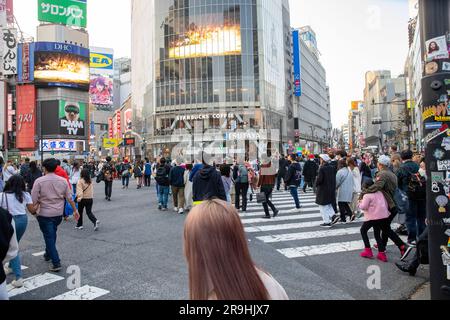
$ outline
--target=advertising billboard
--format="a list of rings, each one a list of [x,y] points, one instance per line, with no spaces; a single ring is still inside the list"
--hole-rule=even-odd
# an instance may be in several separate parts
[[[22,43],[18,45],[18,83],[28,83],[34,81],[34,51],[35,47],[34,43]]]
[[[112,49],[91,47],[90,58],[90,87],[89,91],[90,95],[90,103],[94,105],[98,110],[111,111],[114,101],[114,79],[113,81],[114,73],[114,66],[113,51]]]
[[[81,152],[85,150],[85,141],[76,140],[60,139],[44,139],[42,141],[40,150],[44,152]]]
[[[175,40],[170,43],[169,52],[169,58],[176,59],[180,59],[197,57],[216,56],[234,55],[241,54],[242,49],[240,25],[235,25],[233,26],[195,26],[185,34],[177,36]]]
[[[51,135],[66,136],[84,138],[87,133],[86,127],[87,125],[87,107],[86,103],[61,100],[59,101],[47,101],[41,102],[41,113],[45,115],[42,119],[42,130],[43,135]]]
[[[2,31],[2,45],[1,43],[2,49],[2,74],[5,76],[11,76],[17,74],[17,54],[18,38],[17,29],[13,28],[3,28]]]
[[[87,24],[87,4],[86,0],[38,0],[38,19],[39,21],[78,27],[86,28]]]
[[[294,92],[295,96],[300,97],[302,94],[301,72],[301,49],[300,44],[299,31],[295,30],[294,32],[293,30],[293,48],[294,80]]]
[[[86,91],[89,87],[90,78],[89,63],[89,49],[69,44],[49,42],[38,42],[35,44],[34,63],[34,78],[37,85],[42,86],[58,86],[85,89]]]
[[[35,115],[36,105],[36,91],[34,85],[23,85],[21,86],[17,86],[16,93],[17,98],[16,123],[16,132],[17,136],[16,145],[17,149],[22,150],[35,150],[36,119]]]

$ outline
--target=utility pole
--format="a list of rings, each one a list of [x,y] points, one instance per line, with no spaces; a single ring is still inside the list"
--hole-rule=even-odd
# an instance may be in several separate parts
[[[435,38],[448,35],[450,16],[450,0],[420,0],[420,17],[422,44],[422,55],[429,58],[425,63],[425,71],[422,81],[424,126],[428,183],[427,188],[427,215],[429,231],[429,249],[431,292],[431,300],[450,300],[450,261],[445,259],[445,252],[450,250],[450,213],[448,185],[449,184],[448,175],[450,168],[445,165],[450,161],[450,120],[450,114],[446,108],[441,112],[437,110],[439,106],[445,105],[445,99],[448,107],[448,90],[450,90],[450,69],[447,64],[450,64],[450,59],[440,59],[436,57],[429,56],[433,49],[431,43],[425,43]],[[439,192],[436,193],[436,187],[432,188],[432,184],[439,186]],[[445,156],[438,154],[444,152]],[[440,102],[444,99],[444,103]]]

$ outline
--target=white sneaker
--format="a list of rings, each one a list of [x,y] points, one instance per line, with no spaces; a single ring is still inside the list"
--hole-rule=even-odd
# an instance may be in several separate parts
[[[99,219],[98,221],[97,219],[95,226],[94,227],[94,231],[98,231],[100,223]]]
[[[21,277],[20,279],[12,281],[11,284],[14,288],[22,288],[23,286],[23,280]]]
[[[291,213],[296,213],[301,212],[302,208],[296,209],[298,208],[295,208],[289,211]]]
[[[178,207],[175,207],[174,210],[176,212],[178,212],[179,208],[178,210]]]
[[[13,271],[10,267],[9,269],[9,264],[7,263],[4,264],[4,269],[5,275],[8,275],[13,273]]]
[[[180,208],[178,211],[178,212],[180,215],[184,214],[184,209]]]
[[[82,226],[78,227],[75,227],[76,230],[80,230],[80,231],[84,229],[84,227]]]

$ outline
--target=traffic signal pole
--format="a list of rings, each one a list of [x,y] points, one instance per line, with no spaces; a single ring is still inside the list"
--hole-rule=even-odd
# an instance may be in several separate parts
[[[450,286],[450,255],[446,255],[450,249],[450,208],[449,204],[450,188],[450,111],[448,107],[450,95],[450,59],[448,59],[447,38],[449,32],[450,10],[450,0],[420,0],[420,17],[423,57],[427,57],[422,84],[422,117],[424,121],[423,130],[425,138],[427,171],[428,180],[427,187],[427,215],[429,231],[429,251],[431,294],[432,300],[450,300],[449,290]],[[440,47],[440,53],[444,52],[444,57],[436,56],[436,47]],[[443,43],[442,36],[447,36]],[[441,37],[440,41],[435,38]]]

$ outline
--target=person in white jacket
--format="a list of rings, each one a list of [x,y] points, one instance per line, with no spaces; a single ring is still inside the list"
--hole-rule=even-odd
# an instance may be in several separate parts
[[[189,211],[193,206],[193,184],[189,179],[193,166],[192,164],[188,164],[187,163],[186,168],[184,175],[185,189],[184,188],[185,198],[185,211]]]
[[[3,180],[5,184],[13,175],[18,174],[18,170],[13,166],[12,161],[8,161],[3,170]]]
[[[18,255],[19,249],[16,235],[15,230],[15,226],[14,221],[11,216],[7,217],[2,213],[0,211],[0,215],[4,215],[0,219],[0,230],[8,230],[9,235],[2,232],[2,236],[0,240],[0,244],[2,248],[0,248],[0,252],[5,252],[5,244],[7,247],[7,251],[4,257],[0,257],[0,261],[2,261],[2,266],[7,263],[13,259]],[[6,285],[6,276],[4,272],[3,268],[1,268],[0,275],[0,301],[5,300],[9,300],[9,297]],[[5,239],[9,239],[8,242],[3,243]]]
[[[354,181],[354,187],[353,198],[351,206],[352,211],[356,216],[358,218],[362,216],[358,203],[359,197],[362,191],[362,176],[358,167],[357,164],[353,158],[348,158],[347,160],[347,164],[349,169],[352,173]]]

